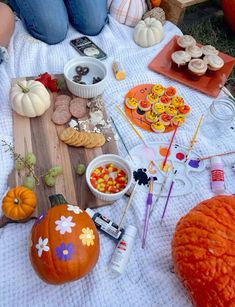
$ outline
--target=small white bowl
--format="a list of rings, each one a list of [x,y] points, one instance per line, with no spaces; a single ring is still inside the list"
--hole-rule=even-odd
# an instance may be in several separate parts
[[[102,200],[113,202],[120,198],[128,191],[131,186],[133,179],[133,173],[131,168],[129,164],[121,157],[117,155],[111,154],[103,154],[92,160],[87,167],[86,172],[86,181],[92,193],[98,198]],[[106,164],[108,163],[112,163],[116,166],[124,170],[126,173],[128,177],[128,182],[125,188],[121,191],[117,193],[113,194],[106,194],[101,192],[97,190],[91,185],[90,180],[90,176],[93,170],[98,167]]]
[[[66,82],[68,88],[70,92],[76,96],[84,98],[93,98],[103,93],[107,82],[107,70],[105,64],[101,61],[95,58],[89,57],[81,57],[83,56],[72,59],[64,65],[64,75]],[[88,84],[80,84],[73,81],[73,76],[77,75],[75,68],[80,65],[90,68],[88,74],[83,76],[81,80]],[[92,85],[93,77],[99,77],[103,80]]]

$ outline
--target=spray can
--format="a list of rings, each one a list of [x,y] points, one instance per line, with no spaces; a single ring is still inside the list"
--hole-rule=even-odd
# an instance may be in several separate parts
[[[103,215],[97,212],[94,212],[92,209],[88,208],[85,210],[92,219],[94,222],[97,228],[98,229],[102,231],[111,238],[116,241],[119,241],[123,235],[125,231],[123,228],[121,228],[119,229],[118,225],[111,221],[110,219]]]
[[[110,263],[110,270],[116,275],[121,275],[124,271],[128,262],[134,243],[137,232],[137,228],[131,225],[129,225],[126,229],[126,230],[123,236],[119,241],[112,256]]]
[[[224,192],[224,175],[223,166],[221,158],[217,156],[218,157],[212,157],[211,160],[211,187],[212,191],[216,194],[219,194]]]

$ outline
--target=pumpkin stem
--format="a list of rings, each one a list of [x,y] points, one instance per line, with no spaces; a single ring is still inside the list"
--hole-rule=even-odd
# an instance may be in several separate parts
[[[29,91],[28,87],[27,89],[24,85],[21,85],[23,84],[18,82],[17,84],[21,89],[23,93],[28,93]]]
[[[14,200],[14,204],[19,204],[20,203],[19,199],[15,197]]]
[[[58,205],[63,204],[68,204],[68,202],[67,202],[62,194],[52,194],[54,195],[50,195],[48,196],[51,204],[51,208]]]

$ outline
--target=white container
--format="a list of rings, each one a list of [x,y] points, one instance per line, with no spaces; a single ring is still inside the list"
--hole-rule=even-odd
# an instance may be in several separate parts
[[[86,181],[92,193],[98,198],[102,200],[113,202],[120,198],[128,191],[131,186],[133,178],[133,173],[131,168],[129,164],[121,157],[117,155],[111,154],[103,154],[92,160],[87,167],[86,172]],[[111,194],[106,194],[101,192],[97,190],[91,185],[90,181],[90,177],[93,170],[98,167],[109,163],[113,163],[116,167],[121,168],[125,171],[128,177],[128,182],[125,188],[121,191],[117,193]]]
[[[101,61],[95,58],[89,57],[78,57],[71,60],[65,64],[64,69],[64,75],[66,82],[68,88],[70,92],[76,96],[84,98],[93,98],[103,93],[107,83],[107,70],[105,64]],[[80,65],[80,66],[84,66],[89,68],[89,71],[87,75],[82,76],[82,80],[88,84],[80,84],[73,81],[73,76],[77,75],[75,68]],[[99,77],[103,80],[92,85],[93,77]]]
[[[133,248],[134,243],[137,232],[137,228],[131,225],[129,225],[126,230],[124,234],[118,243],[112,256],[110,263],[110,270],[118,276],[119,275],[123,273],[130,257],[131,252]]]
[[[211,159],[211,185],[212,191],[216,194],[222,194],[224,191],[224,174],[222,161],[221,157],[217,156],[212,158]]]

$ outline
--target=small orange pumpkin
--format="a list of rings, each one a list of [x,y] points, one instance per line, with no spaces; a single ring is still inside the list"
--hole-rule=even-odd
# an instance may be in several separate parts
[[[83,277],[90,272],[98,261],[99,253],[99,236],[95,225],[93,221],[86,212],[82,210],[77,206],[71,205],[67,203],[62,195],[58,194],[49,197],[54,207],[50,209],[43,215],[37,219],[31,230],[30,255],[31,262],[34,269],[41,279],[50,284],[60,284],[78,279]]]
[[[161,3],[161,0],[151,0],[151,2],[152,8],[159,7]]]
[[[22,186],[17,186],[17,187],[10,189],[5,196],[2,201],[2,210],[5,216],[13,220],[22,220],[27,218],[31,216],[35,209],[36,205],[36,196],[34,192],[27,188]]]
[[[220,195],[204,201],[192,209],[187,215],[180,219],[176,227],[172,243],[172,253],[174,268],[175,272],[187,290],[192,299],[195,306],[204,307],[215,307],[235,306],[235,281],[234,277],[235,267],[235,196],[224,196]]]

